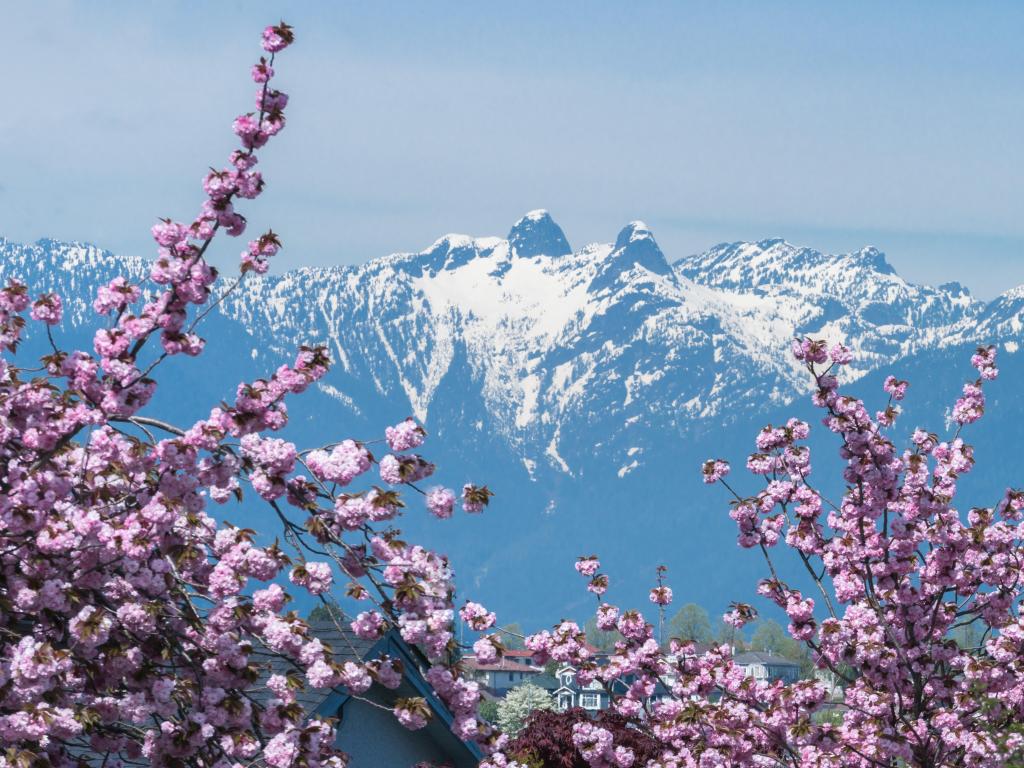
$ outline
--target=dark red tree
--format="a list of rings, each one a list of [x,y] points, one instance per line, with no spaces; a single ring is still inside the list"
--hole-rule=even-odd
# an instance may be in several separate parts
[[[630,748],[635,756],[634,764],[638,766],[646,765],[648,760],[656,759],[660,752],[658,741],[637,729],[635,721],[610,711],[603,711],[592,717],[588,711],[578,707],[561,712],[538,710],[530,715],[524,728],[511,743],[505,754],[533,768],[591,768],[574,745],[572,735],[574,724],[591,722],[613,733],[615,745]]]

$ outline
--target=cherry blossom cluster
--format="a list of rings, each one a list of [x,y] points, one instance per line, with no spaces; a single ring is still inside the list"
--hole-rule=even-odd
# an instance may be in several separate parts
[[[157,386],[155,371],[168,356],[203,354],[200,322],[228,290],[205,256],[218,231],[239,237],[247,226],[235,203],[258,196],[264,188],[255,153],[284,127],[288,96],[273,88],[275,57],[295,39],[292,28],[282,22],[263,31],[264,55],[251,70],[257,88],[255,110],[238,117],[232,126],[240,144],[225,167],[203,178],[204,203],[190,223],[163,219],[151,230],[158,248],[145,285],[118,277],[98,290],[93,306],[99,320],[91,350],[61,350],[62,300],[52,293],[32,297],[27,286],[14,280],[0,290],[0,593],[0,766],[75,766],[85,754],[97,765],[226,768],[262,762],[273,768],[343,768],[348,759],[337,747],[334,726],[298,705],[302,689],[342,689],[355,697],[398,689],[405,671],[400,661],[387,657],[343,661],[289,607],[288,589],[302,589],[326,602],[335,621],[368,641],[396,632],[409,643],[422,670],[452,714],[455,734],[492,752],[505,741],[476,715],[480,691],[456,673],[454,574],[445,556],[403,541],[390,524],[406,507],[405,494],[424,494],[426,510],[440,518],[452,516],[457,492],[441,486],[422,492],[413,484],[434,472],[434,465],[409,451],[423,444],[427,432],[411,418],[386,429],[384,438],[392,452],[377,461],[365,441],[345,439],[308,451],[276,435],[289,422],[287,401],[326,375],[330,361],[323,347],[307,346],[266,378],[241,383],[233,397],[190,426],[179,428],[144,412]],[[243,501],[271,508],[281,524],[284,544],[259,545],[256,532],[220,522],[211,507]],[[270,231],[250,242],[241,257],[238,281],[267,271],[282,242]],[[19,368],[15,357],[23,331],[31,326],[52,347],[38,368]],[[423,727],[432,714],[424,698],[394,699],[393,714],[407,728]],[[486,487],[466,484],[461,495],[466,512],[481,512],[492,495]],[[494,625],[494,616],[477,603],[466,603],[462,617],[480,630]],[[343,582],[346,597],[362,607],[347,616],[333,596]],[[375,464],[382,484],[371,482]]]
[[[661,609],[671,604],[673,597],[673,591],[671,587],[666,584],[664,575],[667,571],[666,566],[660,565],[656,568],[657,580],[657,586],[650,590],[649,597],[650,602],[656,605]]]
[[[822,425],[837,437],[845,494],[830,501],[811,480],[810,425],[797,419],[761,430],[746,464],[761,490],[742,495],[728,484],[729,464],[718,458],[702,466],[704,482],[722,484],[733,494],[730,515],[737,525],[739,547],[759,551],[768,572],[756,591],[789,617],[788,634],[805,645],[820,674],[840,684],[834,689],[817,676],[789,684],[751,678],[736,664],[728,644],[700,652],[693,644],[674,639],[663,645],[641,613],[601,601],[596,610],[597,628],[621,635],[607,658],[596,658],[576,625],[568,621],[525,638],[536,664],[552,659],[574,666],[580,686],[599,685],[633,729],[657,740],[661,754],[645,768],[763,767],[864,768],[903,765],[919,768],[993,767],[1021,758],[1024,747],[1024,623],[1019,610],[1024,591],[1024,491],[1011,489],[989,507],[974,507],[965,514],[953,506],[960,479],[974,467],[974,453],[961,431],[984,413],[983,386],[997,378],[995,347],[980,347],[970,360],[978,373],[951,410],[953,434],[945,438],[919,428],[901,443],[891,434],[909,383],[889,376],[882,385],[889,402],[872,414],[863,401],[839,391],[837,369],[853,360],[848,348],[800,338],[792,350],[814,379],[813,402],[822,412]],[[588,722],[572,727],[576,752],[593,768],[631,765],[631,755],[620,751],[611,732]],[[501,752],[486,758],[485,768],[516,768],[529,763],[529,755]],[[808,576],[797,588],[779,577],[782,551]],[[752,605],[735,602],[723,618],[736,628],[758,616]],[[592,582],[601,576],[596,556],[579,558],[575,569]],[[660,611],[671,594],[660,569],[650,599]],[[955,632],[963,627],[974,627],[975,646],[956,642]]]
[[[623,746],[614,746],[613,736],[610,731],[590,723],[578,723],[573,726],[572,737],[574,745],[586,761],[594,768],[629,768],[634,764],[635,756],[632,750]]]

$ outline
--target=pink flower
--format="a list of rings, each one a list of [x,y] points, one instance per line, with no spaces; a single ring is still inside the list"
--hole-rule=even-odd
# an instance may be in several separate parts
[[[908,384],[908,382],[899,380],[890,375],[885,380],[883,386],[883,390],[890,394],[894,400],[901,401],[905,397]]]
[[[33,304],[30,313],[31,318],[35,320],[40,321],[52,326],[60,323],[62,316],[62,303],[60,298],[56,293],[41,294]]]
[[[253,595],[253,603],[255,608],[260,611],[273,612],[280,611],[288,598],[281,587],[277,584],[271,584],[267,588],[256,591]]]
[[[452,516],[456,499],[453,491],[449,489],[441,487],[435,487],[428,490],[426,494],[426,504],[428,509],[432,514],[441,519],[446,519]]]
[[[429,712],[423,699],[400,699],[393,711],[400,724],[404,727],[410,730],[418,730],[426,726],[428,720]]]
[[[269,259],[280,251],[281,243],[277,235],[272,231],[268,231],[255,240],[249,242],[247,250],[242,252],[240,260],[240,270],[242,274],[252,271],[258,274],[265,274],[269,269]],[[238,177],[240,183],[238,190],[241,197],[252,198],[257,196],[261,190],[263,185],[262,177],[256,172]]]
[[[599,574],[591,579],[587,587],[587,590],[599,597],[605,594],[608,588],[609,580],[607,576],[602,574]]]
[[[600,567],[600,562],[596,556],[592,555],[588,556],[580,556],[574,566],[578,573],[585,577],[589,578],[595,575]]]
[[[261,57],[258,63],[252,67],[251,74],[253,81],[259,84],[267,83],[274,76],[274,71],[265,58]]]
[[[123,277],[117,277],[105,286],[101,286],[98,290],[96,299],[93,304],[94,309],[97,313],[105,315],[115,311],[121,311],[131,304],[138,300],[141,294],[139,287],[131,284]]]
[[[723,621],[733,627],[740,628],[757,618],[757,612],[753,607],[746,604],[734,603],[732,609],[723,616]]]
[[[494,613],[488,611],[483,606],[478,603],[468,601],[460,610],[460,617],[469,627],[475,631],[483,631],[493,627],[496,621],[496,617]]]
[[[310,562],[293,568],[289,576],[291,582],[306,589],[311,595],[319,595],[327,591],[333,582],[333,576],[329,564],[322,562]]]
[[[331,688],[338,684],[339,677],[332,668],[324,660],[320,659],[315,662],[307,668],[306,673],[307,680],[312,687],[318,689]]]
[[[358,695],[369,689],[372,684],[372,679],[366,668],[362,665],[350,661],[343,664],[340,678],[340,682],[353,693]]]
[[[971,363],[978,371],[981,379],[986,380],[993,380],[997,378],[998,374],[998,370],[995,365],[996,359],[996,347],[993,345],[983,347],[979,347],[971,359]]]
[[[712,484],[717,482],[724,477],[729,474],[730,468],[729,464],[725,461],[718,459],[708,459],[702,466],[702,472],[705,483]]]
[[[475,658],[478,663],[487,664],[496,662],[498,658],[498,649],[495,644],[493,636],[486,636],[476,641],[473,645],[473,649]]]
[[[329,452],[322,450],[313,451],[306,458],[306,463],[312,473],[323,482],[336,483],[342,486],[348,485],[359,475],[369,470],[371,466],[371,456],[364,446],[352,440],[345,440],[337,445]]]
[[[375,680],[384,687],[391,690],[397,689],[402,684],[402,670],[400,662],[384,657],[378,660],[371,661],[368,666]]]
[[[278,25],[267,26],[262,33],[262,45],[263,49],[270,53],[276,53],[283,50],[294,41],[294,37],[293,28],[283,22]]]
[[[407,455],[399,456],[388,454],[380,460],[379,465],[380,476],[383,481],[392,485],[417,482],[432,474],[435,469],[434,465],[417,456],[411,456]]]
[[[158,244],[164,248],[174,248],[179,246],[186,245],[189,237],[189,231],[187,227],[179,222],[175,222],[168,219],[163,219],[151,228],[152,235]]]
[[[824,363],[828,359],[826,343],[820,340],[812,340],[808,338],[794,340],[792,344],[792,351],[794,356],[797,360],[804,361],[808,363]]]
[[[376,639],[384,634],[385,628],[383,619],[379,613],[375,611],[366,611],[358,614],[355,620],[352,621],[350,625],[354,633],[362,639],[371,640]]]
[[[482,512],[485,506],[489,505],[489,500],[494,494],[485,486],[478,486],[471,484],[465,484],[463,488],[462,501],[464,511],[471,514]]]
[[[673,597],[673,593],[671,588],[667,586],[659,586],[651,590],[649,596],[650,602],[660,606],[668,606],[672,601]]]
[[[609,731],[591,723],[577,723],[572,726],[572,741],[584,759],[592,766],[601,766],[618,765],[613,745],[613,736]],[[631,762],[620,768],[628,768]]]
[[[968,383],[963,386],[963,395],[955,403],[952,413],[953,419],[959,424],[963,425],[972,423],[980,419],[984,412],[985,404],[985,398],[981,385]]]
[[[608,604],[603,604],[599,606],[596,615],[596,623],[599,629],[605,631],[609,631],[615,628],[619,615],[618,607]]]
[[[290,768],[299,754],[298,740],[299,732],[294,730],[281,733],[273,737],[267,744],[262,755],[264,761],[272,768]]]
[[[387,444],[393,452],[402,452],[421,446],[426,436],[425,431],[410,417],[396,425],[387,427],[385,432]]]
[[[853,354],[848,348],[841,344],[835,343],[829,350],[829,356],[832,361],[838,365],[845,365],[850,363],[853,359]]]

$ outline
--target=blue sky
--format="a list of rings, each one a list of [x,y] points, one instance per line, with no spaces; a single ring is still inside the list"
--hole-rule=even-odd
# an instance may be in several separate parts
[[[258,31],[282,16],[297,27],[298,43],[279,61],[279,86],[292,95],[288,127],[264,152],[265,196],[244,208],[253,228],[281,231],[285,244],[279,267],[358,262],[393,251],[422,249],[446,231],[502,235],[523,211],[545,206],[562,225],[573,247],[610,239],[631,218],[647,220],[669,258],[695,253],[717,242],[777,236],[830,251],[878,245],[904,277],[921,282],[961,281],[984,298],[1024,282],[1024,138],[1024,3],[517,3],[23,2],[5,7],[5,108],[0,114],[0,235],[23,242],[44,236],[91,241],[119,252],[150,254],[149,226],[157,216],[190,217],[200,200],[199,181],[208,165],[222,164],[232,145],[229,123],[253,101],[246,71],[258,52]],[[217,260],[233,264],[242,244],[221,243]]]

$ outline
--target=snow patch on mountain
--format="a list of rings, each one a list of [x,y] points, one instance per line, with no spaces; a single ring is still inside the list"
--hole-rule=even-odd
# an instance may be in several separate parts
[[[366,402],[403,402],[422,421],[459,419],[495,434],[520,456],[532,477],[546,468],[570,475],[592,460],[605,461],[624,476],[639,468],[658,433],[684,434],[697,424],[727,420],[764,402],[783,405],[811,387],[805,371],[790,358],[792,337],[806,334],[848,344],[857,358],[842,374],[848,382],[920,351],[993,338],[1015,352],[1024,328],[1024,286],[984,304],[955,282],[932,288],[903,281],[878,249],[868,247],[848,254],[828,254],[778,239],[722,244],[670,264],[646,224],[634,220],[620,231],[614,243],[590,244],[574,252],[547,210],[535,210],[516,221],[506,238],[447,234],[419,253],[394,254],[357,266],[295,270],[283,275],[251,276],[219,306],[222,314],[245,327],[261,360],[278,361],[300,343],[325,343],[337,363],[319,389],[358,415]],[[19,275],[37,290],[58,290],[67,296],[71,322],[86,322],[97,286],[121,272],[139,280],[147,273],[145,260],[118,257],[85,244],[44,241],[25,247],[0,239],[0,275]]]

